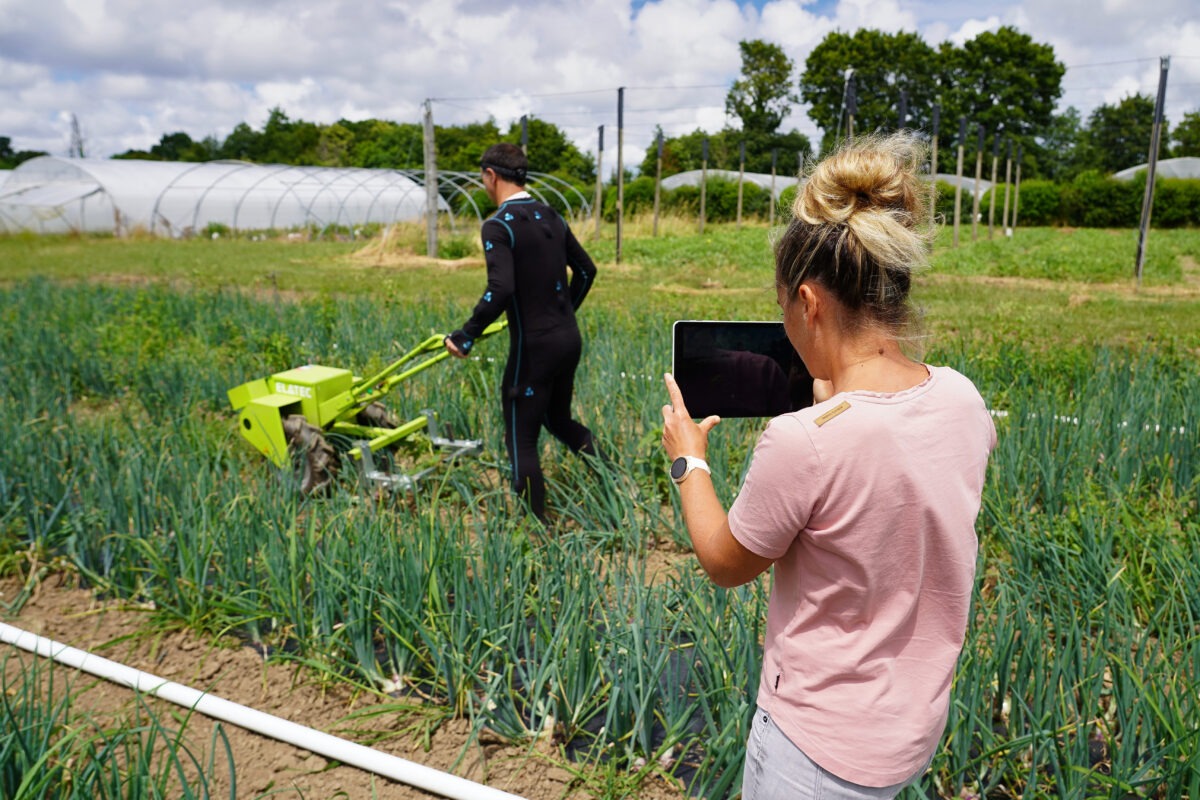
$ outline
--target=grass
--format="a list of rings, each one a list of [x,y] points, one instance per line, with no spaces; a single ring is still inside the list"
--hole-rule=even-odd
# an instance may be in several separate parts
[[[930,266],[913,291],[934,337],[997,336],[1028,342],[1131,345],[1172,336],[1189,348],[1199,344],[1195,312],[1200,295],[1200,230],[1152,230],[1141,287],[1134,280],[1137,232],[1075,229],[1018,229],[1013,237],[987,240],[984,226],[977,242],[970,242],[969,229],[955,249],[949,231],[941,231]],[[342,295],[371,297],[386,303],[428,302],[449,309],[440,327],[450,328],[473,302],[483,284],[483,261],[477,256],[454,262],[432,262],[418,255],[413,231],[406,231],[392,249],[352,242],[233,238],[170,241],[142,238],[129,239],[19,236],[0,237],[0,284],[41,276],[59,280],[141,285],[151,283],[194,289],[236,289],[263,298]],[[627,225],[620,264],[615,263],[614,228],[606,224],[598,241],[589,222],[577,231],[602,269],[587,308],[630,308],[659,318],[775,318],[770,231],[763,224],[710,225],[702,238],[689,221],[665,221],[657,238],[649,236],[645,220]]]
[[[335,680],[432,699],[441,710],[520,741],[553,732],[560,753],[600,796],[628,790],[647,775],[668,772],[699,796],[726,797],[735,792],[760,658],[766,581],[731,592],[713,588],[688,561],[662,581],[646,579],[646,550],[686,546],[675,493],[664,478],[658,426],[671,319],[703,316],[774,317],[766,228],[713,226],[703,239],[677,229],[656,239],[631,238],[616,266],[608,238],[594,246],[602,278],[581,317],[588,346],[577,384],[577,407],[616,464],[602,477],[557,449],[547,461],[549,505],[560,512],[561,534],[549,542],[533,540],[511,513],[507,489],[495,481],[503,433],[493,405],[499,364],[483,358],[424,373],[390,398],[401,411],[438,399],[454,429],[484,438],[486,457],[454,467],[404,502],[378,502],[359,490],[349,474],[328,497],[299,499],[289,478],[268,468],[236,435],[223,391],[239,382],[307,361],[367,368],[427,332],[455,325],[481,288],[481,265],[432,264],[410,254],[364,269],[344,243],[0,239],[0,561],[12,570],[61,558],[111,594],[154,603],[161,614],[209,633],[234,631]],[[1014,239],[939,248],[919,288],[930,318],[929,358],[969,374],[995,413],[999,432],[980,516],[981,560],[971,629],[957,675],[947,737],[913,797],[1200,797],[1195,719],[1200,718],[1200,508],[1197,231],[1153,232],[1151,266],[1141,289],[1120,273],[1132,240],[1124,233],[1020,229]],[[760,423],[728,419],[708,454],[726,504],[745,469]],[[295,270],[262,285],[267,255],[293,253]],[[210,258],[207,272],[180,268]]]

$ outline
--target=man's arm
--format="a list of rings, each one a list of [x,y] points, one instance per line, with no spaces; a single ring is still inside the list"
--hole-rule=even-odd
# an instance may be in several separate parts
[[[564,219],[566,254],[566,261],[572,272],[569,288],[573,308],[578,309],[582,303],[593,283],[596,275],[597,269],[594,262],[578,241]]]
[[[515,277],[512,246],[508,227],[496,220],[489,220],[484,223],[481,233],[487,270],[487,284],[484,292],[466,323],[447,337],[447,346],[451,353],[459,357],[467,355],[477,337],[505,311],[515,290]]]

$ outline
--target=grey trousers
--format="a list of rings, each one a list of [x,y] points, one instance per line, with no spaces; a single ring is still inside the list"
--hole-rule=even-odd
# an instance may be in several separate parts
[[[757,707],[748,740],[743,780],[742,800],[891,800],[904,788],[919,779],[929,765],[924,766],[908,779],[896,785],[880,788],[861,786],[841,779],[816,764],[782,733],[763,709]]]

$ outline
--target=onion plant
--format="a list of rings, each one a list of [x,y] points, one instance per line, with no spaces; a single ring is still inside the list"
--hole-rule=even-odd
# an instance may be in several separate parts
[[[522,516],[508,488],[497,391],[504,344],[489,344],[473,359],[424,372],[389,398],[403,417],[435,405],[455,434],[481,437],[484,457],[443,466],[414,493],[379,497],[347,470],[325,495],[301,498],[293,477],[271,468],[237,437],[223,391],[248,379],[305,361],[368,368],[466,311],[446,305],[329,298],[285,303],[233,293],[61,285],[34,281],[0,288],[0,563],[12,572],[62,558],[99,590],[156,607],[159,616],[211,634],[237,635],[275,659],[289,659],[378,695],[387,713],[412,714],[423,735],[452,714],[513,741],[550,740],[607,786],[667,773],[697,797],[735,796],[759,677],[769,576],[733,591],[714,588],[693,561],[661,449],[662,373],[669,369],[669,321],[659,312],[597,307],[584,316],[586,351],[576,383],[576,413],[596,432],[607,458],[597,464],[545,439],[551,530],[543,531]],[[1125,349],[1047,348],[1003,342],[958,344],[927,355],[972,377],[991,408],[998,432],[977,528],[981,545],[972,619],[954,683],[946,733],[930,770],[906,797],[1200,797],[1200,636],[1200,404],[1200,374],[1192,355],[1165,344]],[[729,504],[749,464],[761,420],[725,420],[712,434],[709,458],[722,500]],[[645,554],[652,548],[678,551],[678,567],[651,580]],[[48,731],[65,712],[44,703],[37,718]],[[166,734],[141,722],[143,736]]]

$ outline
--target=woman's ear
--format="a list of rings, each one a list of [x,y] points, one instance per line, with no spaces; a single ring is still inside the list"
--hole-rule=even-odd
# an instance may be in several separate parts
[[[796,301],[801,304],[802,317],[807,320],[815,315],[818,309],[819,299],[817,294],[809,283],[802,283],[798,288],[796,292]]]

